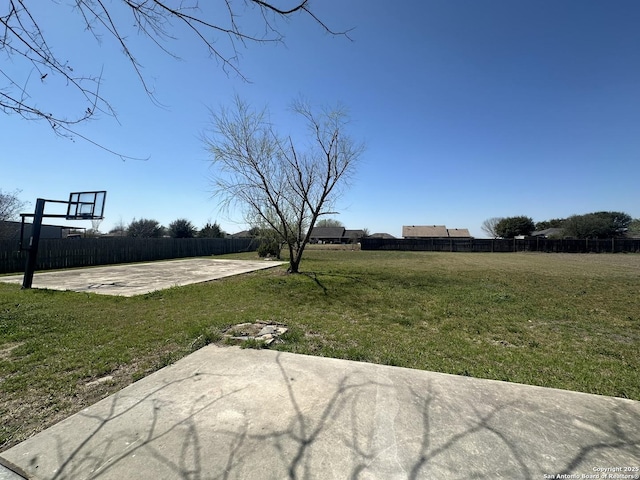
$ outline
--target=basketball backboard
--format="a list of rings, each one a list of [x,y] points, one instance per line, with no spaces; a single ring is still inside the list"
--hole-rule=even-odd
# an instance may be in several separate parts
[[[70,193],[67,209],[66,220],[95,220],[103,218],[106,194],[106,191],[94,191],[90,192],[74,192]]]

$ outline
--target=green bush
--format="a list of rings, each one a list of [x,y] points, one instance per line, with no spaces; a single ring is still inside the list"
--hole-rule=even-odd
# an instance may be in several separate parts
[[[602,211],[581,215],[573,215],[567,218],[563,225],[565,236],[576,238],[609,238],[623,236],[632,222],[632,217],[626,213],[620,212],[606,212]]]
[[[508,217],[500,220],[495,227],[495,232],[499,237],[506,238],[513,238],[520,235],[529,235],[534,231],[535,227],[532,218],[525,216],[518,216],[514,217]]]
[[[278,241],[274,239],[262,239],[258,248],[258,255],[263,258],[264,257],[273,257],[280,258],[280,245]]]
[[[212,223],[208,221],[203,228],[198,232],[198,237],[203,238],[223,238],[227,235],[221,228],[217,222]]]
[[[183,219],[178,219],[173,222],[169,224],[168,233],[173,238],[194,238],[197,230],[189,220],[182,218]]]
[[[138,221],[134,218],[127,228],[127,236],[131,237],[148,238],[160,238],[164,233],[164,228],[156,220],[143,218]]]

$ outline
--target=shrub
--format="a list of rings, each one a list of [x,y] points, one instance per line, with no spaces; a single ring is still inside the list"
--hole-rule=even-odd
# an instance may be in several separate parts
[[[189,220],[182,218],[183,219],[178,219],[173,222],[169,224],[168,232],[171,237],[176,238],[193,238],[197,231],[193,225]]]
[[[262,238],[258,247],[258,255],[261,257],[273,257],[280,258],[280,245],[278,241],[274,239]]]
[[[217,222],[212,223],[208,221],[203,228],[198,232],[198,237],[203,238],[223,238],[227,235],[221,228]]]
[[[534,225],[533,221],[530,217],[522,216],[517,216],[515,217],[508,217],[500,220],[495,227],[495,232],[499,237],[506,238],[512,238],[521,235],[530,235],[534,230]]]
[[[127,228],[127,234],[129,237],[152,238],[157,238],[162,236],[164,232],[164,228],[155,220],[141,218],[143,219],[137,220],[133,219]]]

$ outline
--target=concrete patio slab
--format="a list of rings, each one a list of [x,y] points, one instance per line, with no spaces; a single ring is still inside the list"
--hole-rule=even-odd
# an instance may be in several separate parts
[[[144,294],[172,287],[204,282],[282,265],[283,262],[264,260],[227,260],[211,258],[190,258],[176,260],[74,269],[50,272],[37,272],[34,276],[32,287],[35,288],[89,292],[107,295],[132,296]],[[23,275],[12,275],[10,276],[0,276],[0,282],[23,284]]]
[[[210,345],[137,382],[3,453],[1,457],[36,479],[250,479],[447,479],[640,478],[640,402],[559,390],[371,364],[263,350],[248,350]]]

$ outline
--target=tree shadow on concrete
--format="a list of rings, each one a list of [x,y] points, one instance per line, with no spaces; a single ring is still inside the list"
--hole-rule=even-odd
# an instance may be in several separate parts
[[[315,477],[309,461],[311,456],[309,452],[313,445],[335,419],[335,414],[341,409],[346,407],[353,395],[357,395],[357,390],[363,387],[379,384],[371,381],[351,383],[349,376],[344,376],[329,399],[322,408],[318,419],[310,415],[305,415],[303,409],[299,403],[295,394],[291,379],[281,361],[281,353],[277,353],[276,360],[283,381],[286,387],[289,402],[295,413],[291,418],[285,428],[262,435],[252,435],[252,438],[261,442],[270,441],[279,453],[283,464],[287,466],[288,479],[311,478]],[[287,447],[285,443],[293,444],[293,449]],[[287,450],[291,450],[291,454],[287,454]]]
[[[640,430],[640,408],[632,408],[632,402],[620,402],[609,411],[607,422],[595,422],[584,419],[579,420],[583,424],[582,429],[594,432],[599,432],[605,439],[601,442],[593,443],[581,446],[577,452],[558,473],[568,475],[579,470],[583,473],[594,473],[593,467],[640,467],[640,439],[637,434]],[[616,461],[614,457],[606,464],[596,461],[600,453],[606,455],[610,451],[626,452],[629,459],[636,459],[634,464]],[[614,472],[630,475],[640,476],[640,471]],[[620,419],[626,419],[624,422],[626,426],[635,429],[635,438],[631,434],[634,430],[624,429]]]
[[[224,388],[226,374],[204,373],[185,376],[157,387],[136,399],[117,393],[108,399],[109,407],[105,414],[91,414],[91,408],[78,414],[97,423],[80,441],[70,452],[62,436],[56,437],[57,469],[51,479],[113,478],[120,472],[130,470],[135,478],[151,478],[152,472],[162,471],[170,478],[194,480],[245,478],[286,478],[290,479],[337,478],[508,478],[531,479],[563,473],[591,473],[594,466],[615,466],[628,464],[619,459],[640,458],[640,405],[633,402],[618,401],[607,414],[607,421],[566,419],[581,440],[571,454],[555,460],[544,460],[534,446],[551,451],[564,440],[557,437],[528,438],[540,430],[520,431],[505,423],[511,414],[519,415],[527,405],[511,399],[484,405],[479,398],[452,399],[442,386],[428,378],[418,381],[391,367],[356,366],[333,383],[327,383],[325,394],[310,398],[304,390],[310,387],[297,382],[287,365],[288,353],[265,352],[268,356],[261,357],[272,374],[279,376],[278,408],[287,414],[279,416],[280,423],[266,424],[263,416],[274,413],[256,408],[264,398],[258,390],[249,403],[239,397],[252,387]],[[199,396],[178,415],[167,418],[167,397],[193,386],[186,383],[198,375],[219,387]],[[229,425],[211,423],[216,413],[230,405],[250,411],[249,415],[234,417]],[[129,417],[147,415],[144,431],[126,427]],[[36,467],[40,460],[34,455],[29,466],[20,465],[28,471]],[[156,466],[143,472],[129,469],[152,464]],[[265,432],[258,428],[271,425]],[[274,407],[265,400],[265,407]]]
[[[94,415],[84,412],[80,413],[83,417],[96,420],[98,424],[71,453],[65,453],[65,441],[59,437],[57,444],[57,454],[59,467],[52,479],[99,478],[106,474],[118,464],[135,455],[138,450],[145,449],[155,460],[164,465],[178,478],[187,479],[201,479],[201,449],[197,424],[195,419],[198,414],[206,411],[222,400],[239,392],[240,388],[223,394],[200,405],[192,405],[188,414],[166,429],[159,431],[157,427],[160,413],[164,402],[155,398],[161,391],[177,386],[192,378],[192,376],[166,383],[152,390],[122,410],[119,403],[122,398],[118,393],[109,397],[110,407],[107,415]],[[149,409],[151,410],[151,422],[143,437],[136,433],[125,434],[115,438],[108,434],[100,438],[101,431],[110,424],[122,417],[132,413],[137,408]],[[174,434],[183,435],[181,452],[176,452],[177,458],[169,457],[154,448],[154,443]],[[205,375],[211,377],[219,377],[222,382],[225,375],[206,374],[198,373],[193,376]],[[123,451],[115,443],[121,444],[123,440],[130,446]],[[185,426],[187,432],[181,433],[176,431]],[[87,477],[87,471],[92,473]]]

